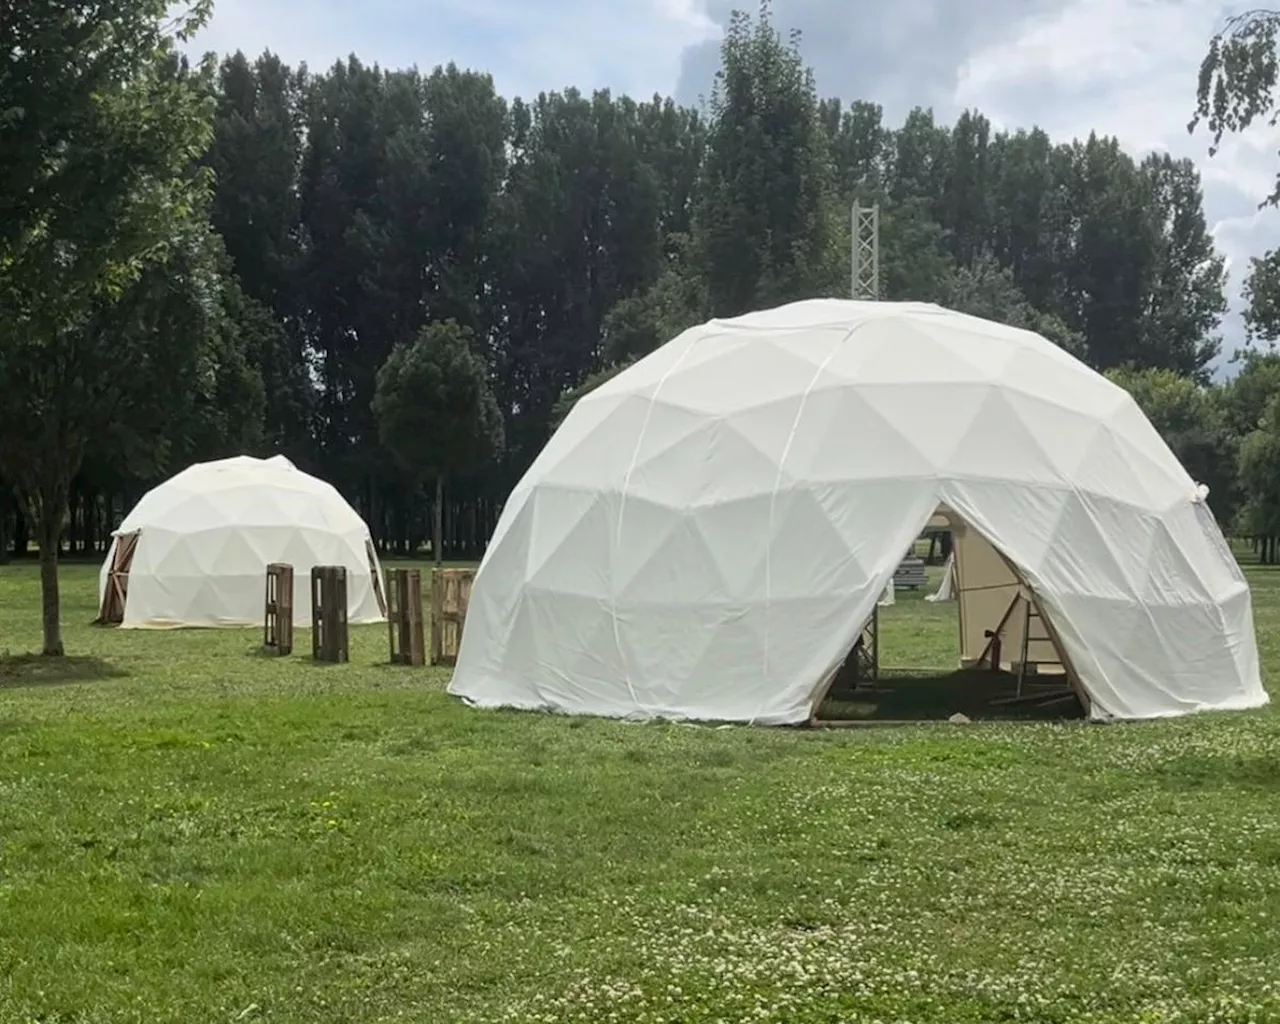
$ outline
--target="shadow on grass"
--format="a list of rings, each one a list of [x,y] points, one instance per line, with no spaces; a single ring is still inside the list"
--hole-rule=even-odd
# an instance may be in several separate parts
[[[261,642],[245,646],[243,656],[263,661],[285,664],[299,663],[314,669],[339,669],[347,667],[355,667],[361,669],[410,671],[433,667],[429,665],[411,666],[392,662],[386,657],[371,661],[358,657],[351,657],[349,652],[347,661],[330,661],[315,657],[309,638],[304,644],[300,645],[296,642],[289,652],[282,654],[279,650],[269,649]]]
[[[36,654],[0,655],[0,689],[45,686],[54,686],[125,677],[129,673],[100,658],[89,656],[48,657]]]
[[[1073,693],[1061,694],[1067,683],[1057,679],[1025,682],[1022,693],[1026,698],[1041,698],[1018,703],[1004,703],[1017,695],[1016,677],[1010,674],[968,670],[939,675],[882,671],[878,680],[864,681],[855,685],[838,679],[819,709],[818,719],[829,721],[943,721],[958,713],[976,721],[1057,721],[1083,718],[1083,709]]]
[[[272,661],[286,660],[300,656],[305,656],[308,661],[311,657],[311,647],[309,639],[302,646],[295,641],[290,651],[282,652],[277,649],[270,649],[259,639],[244,647],[243,654],[247,657],[257,658]]]

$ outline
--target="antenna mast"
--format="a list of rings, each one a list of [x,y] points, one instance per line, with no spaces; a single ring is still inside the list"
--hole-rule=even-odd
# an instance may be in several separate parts
[[[879,208],[877,203],[865,206],[855,199],[852,209],[852,299],[879,300]]]

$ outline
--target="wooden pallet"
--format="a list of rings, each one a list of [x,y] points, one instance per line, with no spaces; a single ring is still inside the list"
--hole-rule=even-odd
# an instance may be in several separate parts
[[[432,574],[432,596],[431,665],[452,665],[456,663],[476,570],[456,568],[435,568]]]
[[[344,663],[348,661],[348,614],[346,570],[344,566],[314,566],[311,572],[312,638],[313,658],[318,661]]]
[[[426,661],[420,569],[394,568],[387,571],[387,609],[391,663],[415,666],[424,665]]]
[[[270,563],[266,568],[263,651],[267,654],[277,656],[286,656],[292,653],[293,645],[294,579],[293,565],[286,563]]]

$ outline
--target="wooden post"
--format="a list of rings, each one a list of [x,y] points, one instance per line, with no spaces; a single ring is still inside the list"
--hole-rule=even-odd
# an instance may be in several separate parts
[[[282,563],[271,563],[266,566],[266,581],[263,652],[270,655],[285,656],[292,654],[293,644],[294,573],[292,564]]]
[[[418,666],[426,664],[421,589],[421,574],[419,569],[394,568],[388,570],[387,607],[391,663]]]
[[[474,569],[434,568],[432,575],[432,620],[431,665],[455,665],[459,649],[475,573]]]
[[[342,566],[314,566],[311,573],[312,619],[312,642],[314,659],[334,663],[344,663],[348,661],[348,614],[346,569]]]

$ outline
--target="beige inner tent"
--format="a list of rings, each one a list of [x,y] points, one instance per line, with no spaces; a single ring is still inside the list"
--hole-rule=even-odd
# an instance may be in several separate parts
[[[999,668],[1016,673],[1025,661],[1029,673],[1063,675],[1065,667],[1053,637],[1052,628],[1031,591],[1011,564],[982,536],[949,510],[942,507],[930,522],[952,530],[955,559],[955,599],[958,605],[961,668],[973,667],[981,663],[991,664],[989,647],[992,633],[999,633]]]
[[[1091,702],[1063,654],[1052,624],[1035,595],[1014,565],[977,531],[943,505],[930,522],[952,531],[955,576],[954,597],[958,611],[960,642],[960,668],[972,668],[984,665],[1013,673],[1021,678],[1054,677],[1070,685],[1087,713]]]

